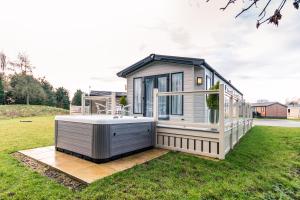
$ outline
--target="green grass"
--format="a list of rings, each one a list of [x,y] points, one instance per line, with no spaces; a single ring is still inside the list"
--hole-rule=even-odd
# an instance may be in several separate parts
[[[9,119],[21,117],[43,116],[46,116],[60,114],[67,114],[70,112],[69,111],[64,109],[53,107],[37,105],[0,105],[0,120],[5,119]]]
[[[171,152],[159,158],[131,169],[97,181],[81,191],[72,191],[25,167],[10,155],[14,151],[53,144],[53,117],[32,117],[33,123],[20,123],[18,119],[0,121],[0,199],[129,199],[300,199],[300,128],[255,127],[245,136],[234,150],[228,155],[224,161],[215,161],[203,159],[190,155],[182,153]]]

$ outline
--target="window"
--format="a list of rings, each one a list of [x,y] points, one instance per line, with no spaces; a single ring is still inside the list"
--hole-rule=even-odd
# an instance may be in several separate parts
[[[136,114],[141,114],[142,112],[142,78],[135,78],[133,81],[133,113]]]
[[[159,119],[168,119],[169,117],[169,97],[167,96],[159,96],[158,99],[158,111]],[[168,92],[169,90],[169,75],[159,75],[157,78],[157,87],[159,92]]]
[[[288,113],[290,114],[290,109],[288,109]]]
[[[211,80],[211,76],[210,78],[207,74],[206,77],[206,90],[209,90],[210,89],[212,85]]]
[[[181,95],[175,95],[177,96],[172,96],[171,101],[171,114],[174,115],[183,115],[183,96]],[[179,91],[183,91],[183,73],[173,73],[175,74],[171,74],[171,90],[172,92]]]

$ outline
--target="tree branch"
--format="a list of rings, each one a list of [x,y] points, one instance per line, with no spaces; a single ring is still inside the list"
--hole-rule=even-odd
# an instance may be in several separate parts
[[[226,8],[227,10],[227,8],[230,4],[234,4],[236,0],[229,0],[226,5],[226,6],[219,9],[224,11]]]
[[[265,18],[267,14],[267,9],[270,5],[270,3],[274,0],[266,0],[267,3],[265,5],[258,15],[257,24],[256,23],[257,28],[262,24],[268,22],[268,23],[272,23],[278,26],[279,22],[280,21],[282,17],[281,12],[282,9],[285,5],[287,1],[288,0],[282,0],[278,7],[274,12],[272,15],[265,19]],[[258,1],[261,1],[259,0],[244,0],[242,1],[247,1],[252,3],[247,7],[245,8],[234,17],[237,18],[242,14],[250,9],[255,5],[256,6]],[[225,11],[230,5],[231,4],[233,4],[238,0],[227,0],[227,2],[225,6],[219,9]],[[293,5],[295,9],[299,9],[300,5],[300,0],[291,0],[289,1],[293,1]],[[206,2],[209,2],[211,0],[206,0]],[[277,0],[279,1],[281,0]]]
[[[264,12],[264,16],[266,14],[266,10],[272,0],[269,0],[268,2],[263,9],[259,15],[259,18]]]
[[[239,17],[241,14],[248,10],[254,5],[256,5],[256,3],[260,0],[254,0],[252,4],[251,4],[246,8],[244,8],[241,12],[237,14],[235,18]]]

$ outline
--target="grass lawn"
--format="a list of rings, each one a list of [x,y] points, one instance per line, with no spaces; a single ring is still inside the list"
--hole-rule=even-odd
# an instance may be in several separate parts
[[[260,127],[255,127],[243,138],[238,146],[228,155],[224,161],[212,161],[181,153],[171,152],[157,159],[95,182],[81,191],[72,191],[25,167],[10,155],[14,151],[53,144],[53,117],[32,117],[33,123],[19,123],[20,119],[0,120],[0,199],[120,199],[300,199],[300,128]]]
[[[18,117],[23,117],[42,116],[59,114],[67,114],[70,112],[69,111],[64,109],[53,107],[38,105],[0,105],[0,120],[5,119],[10,119]]]

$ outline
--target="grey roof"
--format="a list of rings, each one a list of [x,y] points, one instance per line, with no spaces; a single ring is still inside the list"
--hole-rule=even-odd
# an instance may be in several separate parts
[[[216,75],[227,84],[237,91],[238,93],[243,94],[237,89],[227,80],[211,67],[204,59],[198,58],[182,57],[174,56],[162,55],[154,54],[150,54],[150,55],[134,64],[117,73],[117,76],[121,77],[126,78],[127,75],[141,68],[150,63],[155,61],[172,63],[183,64],[202,67],[202,65],[206,67],[209,70]]]
[[[254,107],[265,107],[270,106],[274,104],[279,104],[285,107],[287,107],[287,106],[278,102],[265,102],[261,103],[252,103],[251,106]]]
[[[289,104],[288,107],[291,108],[300,108],[300,104]]]
[[[90,92],[90,96],[107,96],[112,94],[112,91],[101,91],[91,90]],[[116,92],[116,96],[119,97],[123,96],[127,96],[127,93],[125,92]]]

